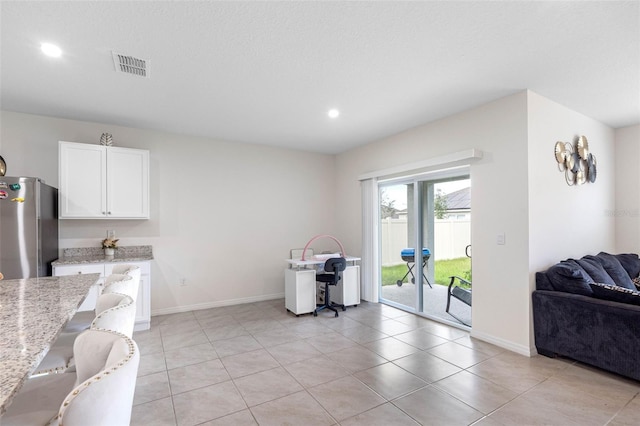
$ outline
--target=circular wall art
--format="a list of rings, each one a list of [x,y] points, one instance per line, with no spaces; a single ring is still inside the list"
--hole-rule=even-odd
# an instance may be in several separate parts
[[[596,160],[595,156],[589,151],[589,145],[586,136],[579,136],[575,142],[575,146],[568,142],[558,141],[554,147],[554,154],[559,170],[565,173],[565,179],[568,185],[581,185],[587,182],[594,183],[597,175]]]

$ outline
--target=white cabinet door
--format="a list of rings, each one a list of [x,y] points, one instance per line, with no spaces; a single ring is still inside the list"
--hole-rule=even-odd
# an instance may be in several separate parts
[[[89,219],[95,218],[110,219],[141,219],[149,218],[149,152],[144,150],[67,142],[60,141],[59,146],[59,182],[60,218]]]
[[[297,315],[313,312],[316,307],[316,291],[315,270],[309,269],[301,270],[285,269],[285,303],[286,309]]]
[[[331,288],[331,301],[335,303],[342,304],[346,306],[354,306],[360,304],[360,269],[359,265],[350,265],[342,272],[342,279],[337,283],[335,290]]]
[[[140,282],[136,304],[136,318],[134,331],[150,330],[150,274],[144,274],[146,275],[141,275]]]
[[[98,273],[100,274],[100,278],[96,284],[91,287],[87,296],[77,311],[91,311],[95,310],[97,299],[101,292],[101,287],[103,283],[103,279],[105,270],[104,264],[87,264],[85,265],[77,265],[55,266],[53,268],[53,276],[64,276],[80,274]]]
[[[107,153],[107,198],[108,204],[107,215],[111,218],[149,218],[149,166],[149,151],[115,147],[109,147]]]
[[[64,218],[87,218],[104,217],[107,210],[106,193],[104,189],[106,185],[106,171],[107,163],[105,146],[73,143],[67,142],[59,142],[59,184],[60,188],[59,195],[59,217]]]

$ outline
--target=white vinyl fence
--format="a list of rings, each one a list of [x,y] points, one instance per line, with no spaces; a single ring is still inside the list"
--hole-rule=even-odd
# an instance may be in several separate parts
[[[470,220],[436,219],[434,224],[435,242],[435,247],[428,247],[431,251],[433,260],[450,259],[464,257],[466,246],[470,244]],[[402,263],[404,262],[400,256],[401,250],[408,246],[407,239],[407,219],[406,217],[397,219],[385,218],[381,224],[381,251],[382,255],[381,264],[387,266]]]

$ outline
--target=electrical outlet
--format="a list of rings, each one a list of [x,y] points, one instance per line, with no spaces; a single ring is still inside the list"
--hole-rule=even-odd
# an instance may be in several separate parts
[[[187,286],[187,283],[185,278],[180,278],[179,282],[179,286],[183,286],[181,287]]]

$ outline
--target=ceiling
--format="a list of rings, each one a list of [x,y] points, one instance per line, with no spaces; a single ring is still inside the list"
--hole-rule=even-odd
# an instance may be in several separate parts
[[[615,128],[640,123],[640,1],[516,1],[330,2],[98,1],[42,2],[1,0],[0,107],[5,110],[171,132],[222,140],[263,144],[326,153],[338,153],[527,89]],[[112,51],[148,60],[149,79],[115,72]],[[64,54],[58,59],[43,56],[38,48],[43,41],[58,43]],[[334,120],[326,115],[329,108],[338,108],[342,114]]]

